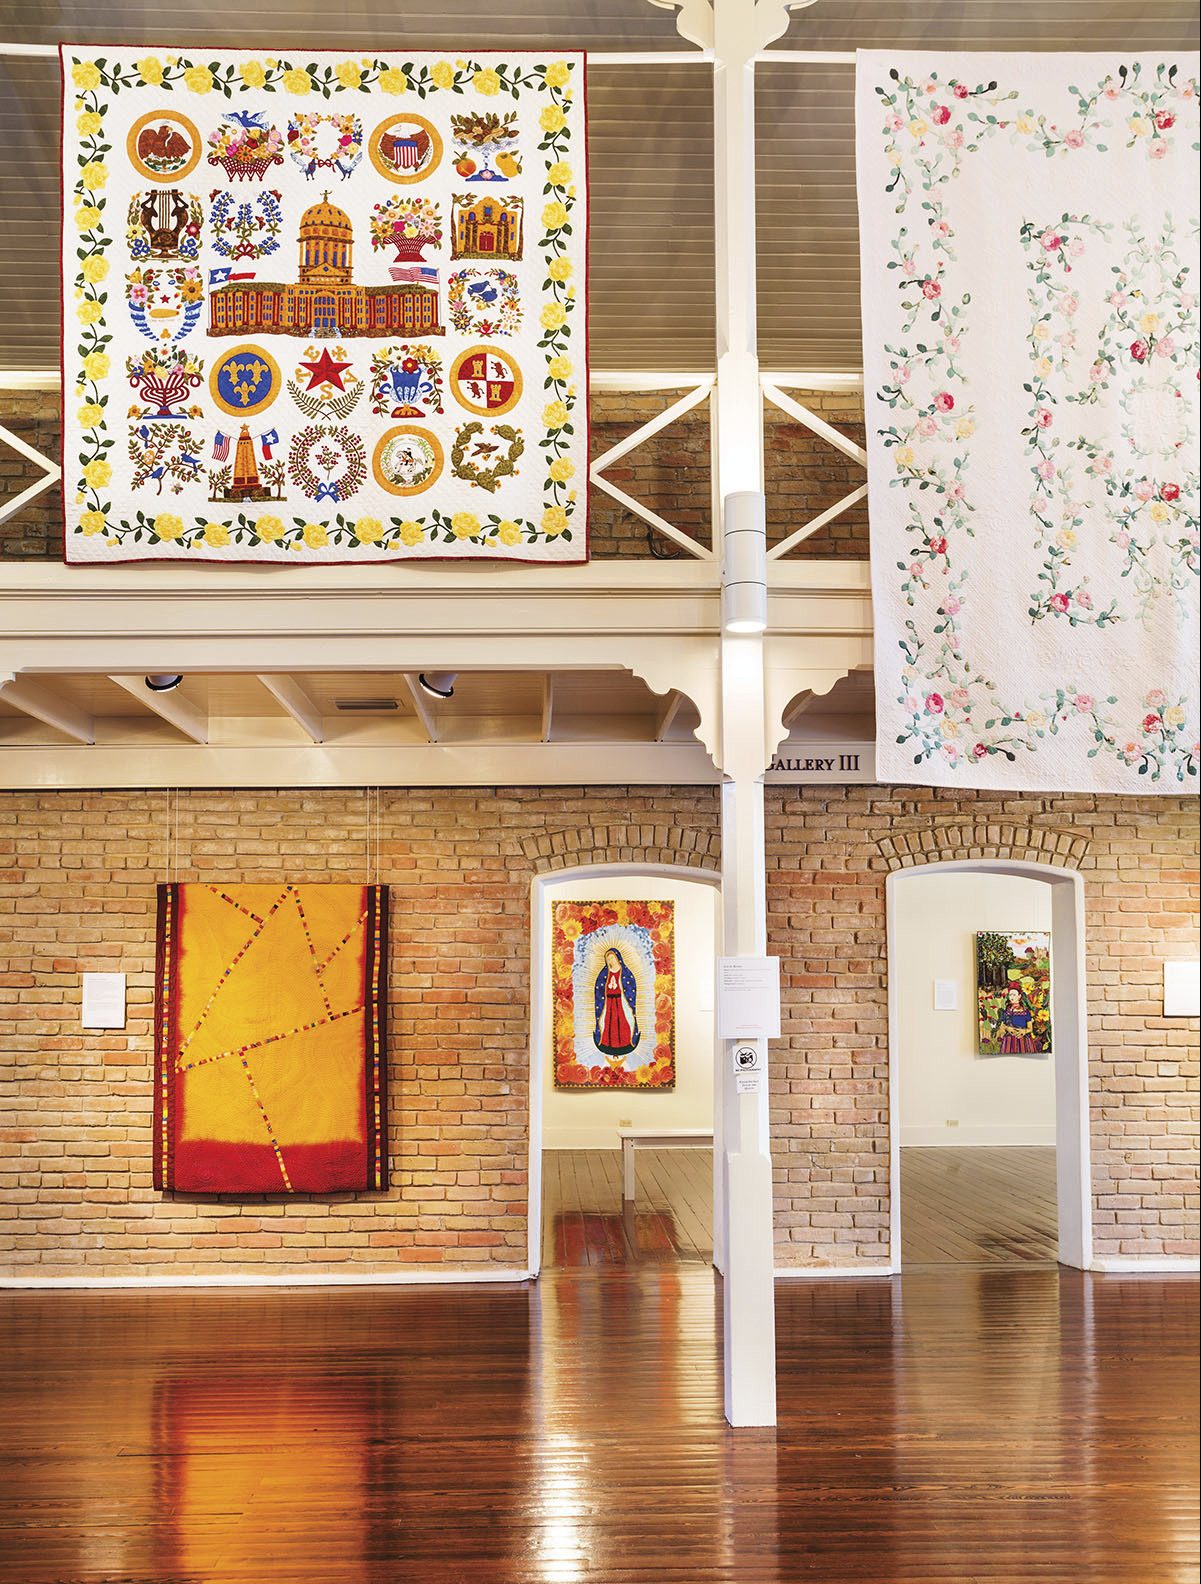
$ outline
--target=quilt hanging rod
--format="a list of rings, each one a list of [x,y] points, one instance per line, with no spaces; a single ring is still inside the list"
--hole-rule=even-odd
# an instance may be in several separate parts
[[[585,51],[589,66],[600,67],[611,66],[673,65],[713,64],[714,57],[712,49],[695,49],[686,51],[649,51],[619,52]],[[0,56],[56,58],[59,52],[57,44],[40,44],[0,42]],[[118,48],[122,46],[110,42],[107,47]]]

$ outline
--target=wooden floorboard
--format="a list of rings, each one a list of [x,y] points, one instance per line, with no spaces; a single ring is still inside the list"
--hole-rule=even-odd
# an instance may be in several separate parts
[[[671,1259],[664,1263],[551,1271],[531,1286],[0,1294],[0,1584],[846,1584],[1183,1584],[1196,1578],[1197,1281],[1186,1277],[1098,1276],[1053,1268],[946,1269],[894,1278],[778,1284],[779,1430],[731,1433],[721,1415],[720,1282],[710,1267]]]
[[[953,1147],[906,1147],[901,1150],[901,1202],[902,1262],[906,1268],[953,1263],[988,1265],[1055,1263],[1058,1250],[1055,1149],[1035,1147]]]
[[[543,1156],[543,1217],[542,1250],[544,1268],[576,1268],[676,1261],[706,1263],[712,1260],[712,1155],[706,1150],[637,1150],[637,1192],[632,1208],[622,1202],[621,1150],[547,1150]]]

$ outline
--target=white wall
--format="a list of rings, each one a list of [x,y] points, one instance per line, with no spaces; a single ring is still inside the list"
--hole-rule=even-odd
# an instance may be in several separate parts
[[[549,882],[542,888],[543,940],[550,941],[551,907],[556,900],[673,900],[676,911],[676,1089],[665,1092],[556,1090],[553,1081],[553,1026],[549,961],[540,963],[538,993],[544,1009],[542,1063],[543,1105],[543,1145],[544,1149],[619,1148],[618,1127],[643,1125],[667,1128],[713,1128],[714,1040],[713,987],[715,966],[718,887],[703,882],[635,874],[624,876],[607,873],[598,877]]]
[[[1051,887],[1043,881],[1008,875],[933,872],[909,874],[895,883],[895,932],[890,971],[895,977],[898,1012],[901,1145],[1055,1144],[1054,1060],[976,1055],[975,935],[978,930],[1052,929]],[[933,1011],[933,980],[952,979],[958,987],[958,1010]]]

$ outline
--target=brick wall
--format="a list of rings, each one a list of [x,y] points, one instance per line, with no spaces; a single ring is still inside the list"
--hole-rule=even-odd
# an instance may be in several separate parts
[[[619,488],[701,542],[710,543],[709,411],[704,403],[678,423],[656,435],[607,470],[606,476]],[[860,485],[864,475],[853,462],[772,407],[766,409],[765,454],[769,504],[769,535],[773,543]],[[590,489],[591,546],[594,559],[686,554],[602,491]],[[10,521],[0,524],[0,559],[61,560],[61,486],[54,485]],[[46,455],[57,459],[61,443],[58,392],[0,392],[0,422]],[[670,404],[679,392],[643,395],[595,395],[591,404],[591,455],[598,456]],[[805,557],[867,558],[867,517],[863,502],[803,543],[796,553]],[[798,392],[799,398],[862,444],[862,405],[860,397]],[[36,468],[0,443],[0,498],[13,496],[37,477]]]
[[[167,797],[163,792],[0,793],[0,1271],[12,1274],[369,1273],[412,1267],[523,1266],[526,1252],[529,887],[534,873],[575,864],[653,862],[717,866],[717,804],[713,789],[384,791],[378,877],[394,889],[389,1002],[392,1188],[382,1196],[216,1202],[155,1194],[149,1184],[154,888],[166,865]],[[1099,1255],[1197,1252],[1197,1023],[1157,1015],[1162,957],[1196,955],[1197,812],[1190,800],[996,796],[850,789],[774,789],[768,793],[769,937],[784,960],[785,1036],[773,1053],[772,1095],[779,1264],[882,1262],[887,1254],[888,1198],[885,935],[885,884],[889,871],[935,857],[1011,857],[1078,868],[1086,878],[1095,1225]],[[180,792],[178,879],[365,879],[365,806],[360,792]],[[84,1034],[79,1027],[80,972],[119,967],[130,973],[130,1018],[126,1031]]]
[[[382,1195],[217,1201],[154,1192],[150,1158],[154,901],[166,860],[167,794],[160,792],[0,793],[0,1271],[21,1276],[377,1272],[412,1266],[526,1265],[530,882],[534,873],[580,862],[654,862],[716,867],[715,790],[641,789],[626,794],[560,789],[517,793],[397,791],[382,792],[379,879],[393,887],[389,995],[391,1189]],[[365,875],[365,804],[361,792],[179,793],[179,879],[362,881]],[[84,1033],[80,1027],[80,973],[104,968],[128,972],[129,1022],[124,1031]]]
[[[1162,960],[1197,956],[1198,826],[1195,800],[1077,796],[1048,797],[854,787],[769,791],[767,848],[770,949],[783,957],[785,1035],[772,1060],[777,1259],[781,1265],[881,1263],[887,1260],[889,1212],[885,883],[890,871],[940,859],[1004,857],[1078,869],[1085,882],[1095,1254],[1099,1256],[1194,1255],[1198,1253],[1198,1020],[1162,1018]]]

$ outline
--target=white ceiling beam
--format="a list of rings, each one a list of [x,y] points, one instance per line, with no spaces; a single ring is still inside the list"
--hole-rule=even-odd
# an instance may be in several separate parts
[[[863,372],[780,371],[770,370],[762,373],[761,377],[763,385],[771,385],[779,389],[798,389],[828,392],[861,392],[864,388]]]
[[[868,460],[866,450],[810,409],[786,394],[767,380],[762,380],[761,385],[764,397],[776,407],[795,419],[812,432],[866,469]]]
[[[143,676],[112,674],[109,679],[149,712],[154,713],[196,744],[208,744],[208,718],[197,706],[174,691],[157,692],[147,687]]]
[[[32,447],[6,427],[0,424],[0,441],[42,470],[42,476],[10,499],[0,503],[0,522],[6,521],[17,514],[23,506],[45,491],[61,478],[61,466]]]
[[[590,466],[590,473],[594,483],[601,472],[686,414],[706,399],[713,385],[713,377],[705,377],[698,386],[635,429],[629,434],[594,460]]]
[[[317,703],[299,682],[289,675],[268,674],[257,674],[257,679],[265,689],[306,733],[314,744],[325,741],[324,721]]]
[[[410,673],[401,673],[401,678],[413,705],[414,711],[425,733],[430,744],[436,744],[438,740],[438,729],[435,715],[430,696],[425,693],[416,676]]]
[[[811,691],[807,691],[798,695],[788,706],[783,713],[780,721],[785,728],[791,728],[792,724],[798,719],[813,705],[817,698],[826,696]]]
[[[867,495],[869,486],[865,483],[816,516],[768,551],[767,556],[769,563],[783,557],[798,544],[816,533],[829,522],[845,512]]]
[[[655,731],[655,740],[661,742],[666,739],[684,701],[684,694],[677,690],[670,690],[660,710]]]
[[[0,789],[211,787],[476,787],[619,785],[710,785],[721,777],[700,743],[657,743],[604,740],[585,743],[465,743],[285,744],[240,747],[173,743],[156,746],[154,751],[102,744],[83,750],[77,746],[40,747],[0,746]]]
[[[675,527],[609,482],[604,476],[593,473],[589,475],[591,482],[632,513],[648,523],[699,560],[712,561],[716,559],[712,551]]]
[[[52,689],[10,673],[0,673],[0,697],[23,713],[71,737],[79,743],[93,744],[96,739],[95,721],[91,714]]]

